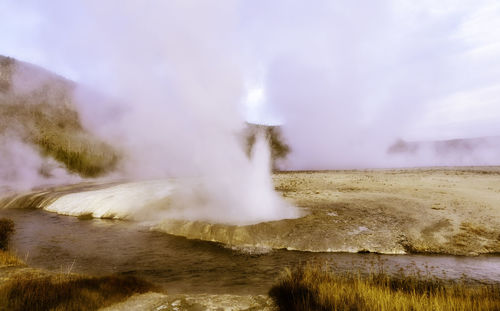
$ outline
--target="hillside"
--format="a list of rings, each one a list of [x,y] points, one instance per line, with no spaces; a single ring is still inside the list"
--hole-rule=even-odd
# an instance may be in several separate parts
[[[120,156],[114,148],[91,133],[83,127],[77,111],[72,101],[72,93],[76,87],[75,83],[33,65],[18,61],[12,58],[0,56],[0,140],[0,154],[4,150],[9,148],[8,143],[13,139],[19,140],[23,143],[34,147],[43,158],[51,158],[63,165],[70,172],[75,173],[83,177],[95,177],[103,175],[113,170],[116,166]],[[40,174],[51,174],[40,167]]]

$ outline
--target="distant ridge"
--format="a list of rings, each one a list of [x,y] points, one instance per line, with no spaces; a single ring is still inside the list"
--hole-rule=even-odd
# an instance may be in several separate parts
[[[420,150],[425,149],[434,151],[436,155],[447,155],[455,153],[468,153],[473,152],[479,149],[496,149],[500,151],[500,136],[491,136],[487,137],[467,138],[446,140],[428,141],[405,141],[401,139],[398,140],[387,149],[387,153],[416,153]]]

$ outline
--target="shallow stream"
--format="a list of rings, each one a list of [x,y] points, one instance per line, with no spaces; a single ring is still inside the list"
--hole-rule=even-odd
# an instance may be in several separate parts
[[[339,271],[358,271],[365,272],[383,266],[385,270],[395,273],[402,268],[406,271],[420,270],[424,274],[429,273],[446,278],[457,279],[465,275],[470,279],[485,282],[500,282],[500,256],[482,256],[476,257],[413,255],[389,255],[346,253],[317,253],[281,250],[277,250],[261,253],[252,253],[228,248],[220,244],[183,238],[159,232],[151,231],[146,227],[132,221],[96,219],[81,220],[76,217],[64,216],[37,209],[0,209],[0,217],[8,217],[16,222],[16,231],[12,241],[12,249],[31,266],[59,272],[69,272],[97,275],[114,273],[139,276],[164,286],[169,293],[197,293],[266,294],[284,267],[294,266],[307,261],[327,262]]]

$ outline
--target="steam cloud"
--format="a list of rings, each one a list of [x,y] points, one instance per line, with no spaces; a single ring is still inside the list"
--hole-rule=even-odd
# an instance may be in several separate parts
[[[205,4],[192,1],[157,1],[145,3],[134,1],[87,1],[77,4],[64,1],[52,1],[50,5],[30,3],[41,16],[39,49],[49,59],[61,62],[77,75],[82,87],[75,93],[85,125],[127,152],[120,171],[123,177],[137,179],[151,179],[169,177],[192,177],[196,181],[176,193],[174,210],[187,218],[236,223],[248,223],[297,216],[297,210],[286,205],[274,192],[271,181],[269,163],[258,153],[251,162],[244,151],[239,133],[245,125],[242,104],[243,83],[237,46],[237,34],[236,3],[229,1]],[[121,103],[120,114],[111,116],[104,111],[114,107],[108,103]],[[269,153],[258,141],[254,150],[260,153]],[[88,89],[98,89],[104,96],[88,93]]]
[[[399,138],[411,141],[425,141],[496,136],[500,135],[500,112],[498,98],[500,94],[500,66],[495,59],[500,51],[500,40],[492,34],[499,31],[500,5],[491,1],[453,1],[444,3],[404,1],[320,1],[313,4],[303,1],[254,1],[245,8],[249,22],[246,33],[255,47],[252,57],[259,59],[265,69],[264,81],[269,113],[274,115],[278,123],[282,122],[286,136],[292,147],[288,169],[360,168],[435,165],[491,165],[500,163],[500,147],[494,138],[490,149],[461,152],[446,156],[426,150],[407,156],[386,154],[387,148]]]
[[[425,151],[405,157],[387,154],[387,148],[399,138],[419,141],[500,135],[500,86],[499,39],[492,35],[500,31],[500,6],[494,1],[461,1],[442,4],[396,0],[335,2],[327,1],[222,1],[212,2],[186,1],[89,1],[73,2],[52,0],[41,3],[8,1],[3,5],[26,20],[23,27],[15,24],[3,9],[5,24],[17,29],[17,38],[6,36],[1,52],[49,67],[78,81],[84,87],[75,93],[86,126],[128,152],[121,170],[125,176],[137,179],[161,178],[167,176],[203,176],[211,180],[202,187],[225,203],[220,210],[208,208],[206,215],[231,209],[227,207],[252,202],[241,210],[250,211],[259,203],[251,201],[260,185],[270,182],[265,177],[252,175],[256,166],[246,158],[237,135],[244,125],[245,115],[244,94],[248,85],[256,81],[264,104],[259,106],[261,118],[264,122],[281,124],[292,151],[286,169],[311,169],[408,166],[421,165],[490,165],[500,163],[498,140],[493,139],[486,150],[479,149],[471,158],[455,157],[440,157]],[[278,208],[275,216],[256,211],[242,216],[257,219],[280,217],[282,209]],[[88,89],[99,90],[103,96],[88,93]],[[273,197],[272,191],[260,196]]]

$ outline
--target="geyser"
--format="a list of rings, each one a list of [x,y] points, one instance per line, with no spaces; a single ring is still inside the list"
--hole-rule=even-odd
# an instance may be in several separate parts
[[[72,101],[79,113],[84,127],[124,153],[113,178],[137,182],[99,190],[89,190],[76,194],[62,194],[45,209],[72,215],[91,214],[96,217],[123,217],[143,220],[169,217],[225,223],[242,224],[298,216],[297,210],[287,205],[274,192],[270,175],[269,151],[264,137],[259,138],[250,160],[245,153],[239,134],[245,126],[242,103],[243,84],[242,51],[237,48],[238,4],[230,1],[207,4],[189,1],[154,1],[150,3],[139,3],[135,1],[88,1],[70,4],[64,1],[52,1],[49,5],[28,4],[27,11],[35,9],[37,16],[37,44],[33,47],[46,61],[60,64],[73,74],[78,83]],[[99,96],[90,95],[88,90],[97,91]],[[146,180],[160,180],[160,182],[142,182]],[[115,111],[120,113],[102,113],[102,111]]]
[[[199,180],[191,180],[187,182],[174,193],[171,198],[171,207],[162,219],[180,219],[194,221],[200,220],[215,223],[246,225],[266,221],[276,220],[286,218],[295,218],[300,216],[299,210],[285,202],[274,190],[271,174],[271,164],[269,144],[265,136],[261,132],[257,137],[252,151],[250,161],[244,158],[239,168],[239,173],[234,173],[230,175],[219,175],[215,174],[206,176]]]
[[[269,145],[264,135],[257,135],[250,161],[243,162],[240,173],[232,175],[210,176],[115,183],[90,186],[84,184],[58,188],[47,191],[40,191],[24,197],[20,196],[2,201],[3,207],[35,207],[65,215],[137,220],[155,225],[169,220],[196,221],[235,225],[247,225],[286,218],[295,218],[300,216],[299,210],[283,201],[274,190],[270,172],[270,156]]]

